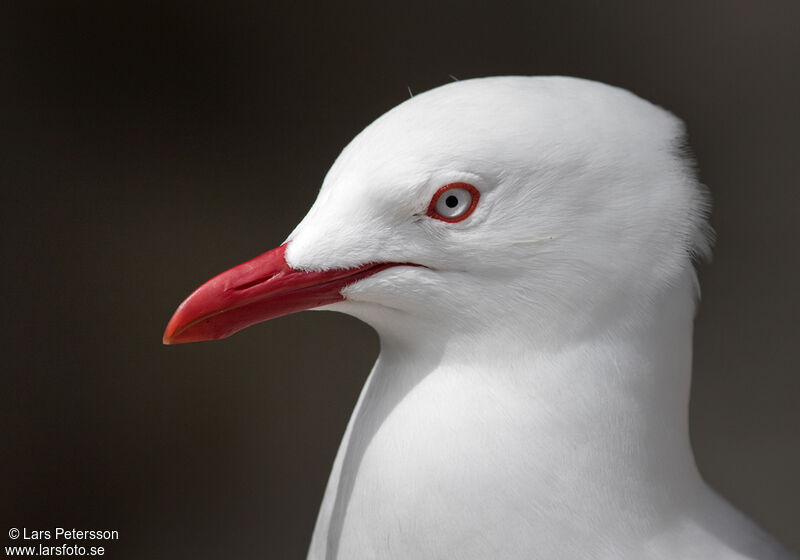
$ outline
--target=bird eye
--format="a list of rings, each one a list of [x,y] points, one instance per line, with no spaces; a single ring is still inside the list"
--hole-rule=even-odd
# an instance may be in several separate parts
[[[466,219],[474,210],[478,202],[480,195],[479,191],[472,185],[465,183],[451,183],[440,188],[434,195],[428,207],[427,215],[434,218],[447,222],[457,222]]]

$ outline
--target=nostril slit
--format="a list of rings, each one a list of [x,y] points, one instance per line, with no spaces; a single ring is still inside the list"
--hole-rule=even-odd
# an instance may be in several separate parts
[[[278,275],[276,273],[269,276],[250,281],[240,285],[233,287],[234,291],[241,291],[246,290],[257,285],[267,282]]]

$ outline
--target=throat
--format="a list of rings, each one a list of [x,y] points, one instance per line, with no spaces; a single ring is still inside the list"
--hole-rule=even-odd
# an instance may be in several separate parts
[[[353,541],[371,533],[367,527],[396,527],[400,534],[426,523],[441,529],[443,547],[449,533],[455,540],[481,527],[483,538],[503,540],[508,531],[519,530],[531,543],[575,541],[584,531],[587,538],[617,531],[643,533],[682,504],[690,503],[702,485],[689,444],[688,412],[694,303],[691,289],[671,288],[637,324],[586,338],[553,351],[529,350],[519,338],[498,334],[476,345],[474,339],[452,337],[444,344],[382,335],[382,351],[353,415],[334,470],[320,520],[327,528],[328,551],[364,546]],[[563,531],[563,540],[552,537]]]
[[[510,328],[496,327],[478,336],[473,332],[460,336],[454,333],[438,339],[436,334],[414,332],[406,338],[382,334],[382,351],[365,394],[363,413],[372,416],[370,422],[376,431],[395,415],[416,417],[425,422],[438,422],[454,433],[480,437],[481,429],[491,432],[491,437],[523,448],[541,463],[550,452],[554,463],[572,459],[588,468],[623,472],[651,486],[696,473],[689,437],[688,412],[691,376],[695,287],[693,271],[687,270],[681,280],[666,288],[645,307],[603,330],[589,329],[570,343],[546,348],[531,342],[538,333],[524,333],[525,321],[509,322]]]
[[[671,498],[698,478],[689,438],[688,413],[692,353],[691,311],[687,309],[686,320],[667,325],[663,314],[657,323],[587,341],[553,353],[527,352],[495,342],[492,354],[456,349],[462,358],[421,361],[414,372],[399,363],[409,354],[386,349],[373,376],[375,401],[364,406],[376,440],[371,445],[405,450],[404,470],[425,477],[439,469],[450,476],[452,468],[473,469],[474,483],[482,479],[535,491],[540,501],[573,499],[583,505],[586,495],[604,493],[627,502],[638,499],[648,504]],[[505,358],[497,359],[497,349]]]

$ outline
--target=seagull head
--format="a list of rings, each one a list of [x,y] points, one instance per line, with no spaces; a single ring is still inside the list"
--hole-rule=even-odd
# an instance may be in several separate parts
[[[163,336],[166,344],[223,338],[254,323],[303,309],[326,308],[353,314],[374,326],[382,336],[404,329],[416,332],[507,332],[521,327],[542,345],[579,336],[615,321],[623,321],[647,311],[648,302],[692,271],[691,256],[708,253],[707,199],[684,152],[684,127],[674,115],[624,90],[591,81],[561,77],[495,77],[454,82],[409,99],[374,121],[345,148],[330,170],[310,211],[281,246],[219,275],[197,289],[177,310]]]

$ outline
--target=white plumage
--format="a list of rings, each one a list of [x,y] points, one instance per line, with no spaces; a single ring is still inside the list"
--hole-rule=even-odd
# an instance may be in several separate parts
[[[415,96],[369,125],[342,153],[327,176],[315,205],[289,238],[284,261],[299,272],[350,269],[370,263],[412,263],[420,266],[393,266],[344,287],[345,300],[324,307],[360,317],[378,331],[382,348],[350,421],[329,480],[309,552],[309,560],[362,559],[781,559],[794,557],[711,490],[698,474],[689,441],[688,414],[693,319],[698,292],[691,257],[709,253],[708,200],[683,153],[684,128],[676,117],[624,90],[585,80],[557,77],[506,77],[461,81]],[[430,217],[429,204],[436,190],[453,182],[473,185],[481,196],[469,218],[453,223]]]
[[[346,267],[374,261],[411,261],[431,268],[391,268],[345,289],[346,301],[329,306],[367,321],[381,334],[381,353],[353,415],[332,472],[310,549],[309,559],[356,558],[526,559],[789,558],[748,520],[712,492],[699,477],[689,445],[688,405],[695,284],[691,255],[708,253],[707,200],[683,154],[684,126],[671,114],[621,89],[573,78],[513,78],[465,80],[416,96],[378,119],[347,147],[328,174],[317,202],[290,238],[286,262],[299,269]],[[467,181],[481,189],[481,201],[470,221],[452,224],[421,217],[433,189],[455,181]]]

